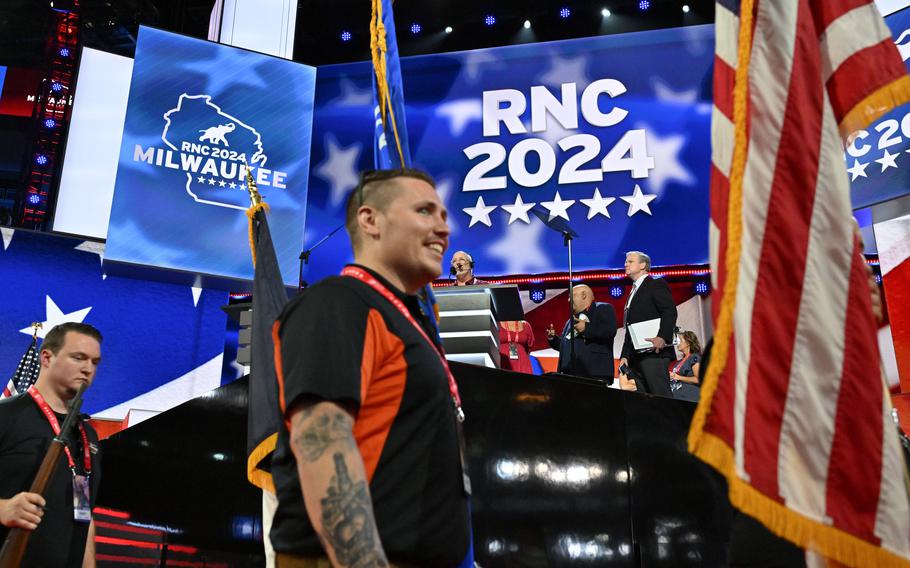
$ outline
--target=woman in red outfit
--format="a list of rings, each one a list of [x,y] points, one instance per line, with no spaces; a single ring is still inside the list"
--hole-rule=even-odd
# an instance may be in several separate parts
[[[499,324],[501,365],[501,369],[533,374],[529,351],[534,342],[534,336],[530,325],[525,321],[504,321]]]

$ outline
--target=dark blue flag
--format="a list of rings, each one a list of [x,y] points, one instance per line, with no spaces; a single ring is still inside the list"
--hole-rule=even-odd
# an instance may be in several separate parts
[[[250,374],[248,392],[248,453],[247,472],[249,481],[256,486],[274,493],[275,489],[270,470],[271,455],[276,446],[279,423],[278,398],[272,331],[273,324],[288,301],[270,232],[266,215],[267,208],[263,202],[248,209],[254,268],[252,308]]]

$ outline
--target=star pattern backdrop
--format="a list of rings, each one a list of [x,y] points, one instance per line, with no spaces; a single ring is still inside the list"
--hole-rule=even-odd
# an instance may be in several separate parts
[[[708,256],[707,222],[710,154],[710,68],[713,57],[713,27],[694,27],[403,58],[402,63],[409,138],[415,165],[432,173],[449,212],[452,250],[466,249],[476,258],[478,275],[535,273],[567,269],[567,258],[561,234],[546,228],[529,210],[544,208],[550,217],[565,220],[580,235],[573,245],[574,269],[621,267],[627,249],[650,251],[657,265],[706,263]],[[320,67],[317,79],[305,241],[307,249],[343,222],[343,202],[356,183],[358,170],[372,167],[371,139],[374,121],[370,101],[371,68],[368,62]],[[303,275],[310,282],[338,272],[351,257],[349,241],[341,231],[314,250]],[[499,123],[499,134],[485,135],[484,92],[509,89],[526,107],[514,124]],[[567,111],[540,112],[547,98],[541,86]],[[605,78],[615,80],[611,91],[594,96],[595,112],[589,100]],[[480,183],[495,183],[499,189],[471,189],[480,169],[488,169]],[[615,125],[595,126],[612,111],[626,113]],[[498,144],[497,157],[471,148],[480,143]],[[677,64],[683,53],[687,65]]]
[[[103,244],[2,227],[2,246],[0,250],[0,277],[6,284],[7,294],[0,323],[0,375],[10,377],[31,340],[33,321],[43,322],[40,339],[57,324],[72,321],[88,323],[99,329],[103,336],[102,361],[91,389],[85,395],[83,412],[122,420],[134,400],[142,410],[163,410],[221,384],[226,317],[220,307],[228,302],[226,292],[103,275]]]

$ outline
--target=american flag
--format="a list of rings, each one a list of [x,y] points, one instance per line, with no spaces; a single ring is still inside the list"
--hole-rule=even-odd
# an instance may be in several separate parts
[[[33,336],[32,340],[28,348],[22,357],[12,377],[0,396],[0,398],[10,397],[25,391],[36,382],[40,371],[40,361],[39,352],[37,349],[37,336]]]
[[[727,476],[731,503],[778,535],[845,565],[910,566],[910,503],[897,432],[889,416],[891,404],[882,376],[866,272],[852,225],[849,186],[844,163],[844,138],[910,98],[910,82],[889,32],[874,4],[865,0],[719,0],[716,15],[710,240],[715,293],[712,309],[716,332],[713,352],[689,438],[689,450]]]

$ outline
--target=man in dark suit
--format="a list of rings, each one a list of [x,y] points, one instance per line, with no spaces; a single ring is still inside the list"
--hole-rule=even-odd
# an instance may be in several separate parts
[[[632,291],[627,299],[624,314],[624,324],[626,332],[622,350],[621,364],[627,365],[634,373],[634,378],[639,391],[671,397],[668,368],[670,362],[675,355],[672,343],[677,317],[677,310],[668,284],[662,279],[655,279],[649,276],[651,262],[649,256],[639,251],[627,252],[625,264],[625,272],[633,281]],[[644,339],[654,346],[646,351],[636,351],[632,344],[629,329],[629,325],[660,318],[660,324],[657,336]]]
[[[614,309],[611,304],[594,302],[593,292],[588,285],[578,285],[573,288],[573,310],[575,314],[571,320],[567,321],[561,334],[558,335],[552,323],[547,331],[549,345],[560,352],[558,367],[558,371],[586,377],[590,377],[612,382],[614,378],[613,344],[617,328],[617,321]],[[570,337],[573,337],[575,361],[574,370],[572,366]]]

